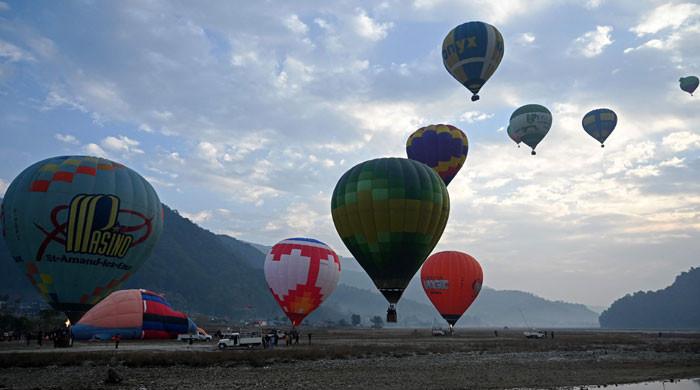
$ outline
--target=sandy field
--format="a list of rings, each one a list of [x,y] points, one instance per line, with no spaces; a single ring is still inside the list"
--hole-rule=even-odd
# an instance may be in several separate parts
[[[325,389],[332,388],[361,389],[491,389],[577,387],[700,377],[700,333],[658,333],[555,330],[555,337],[542,340],[525,339],[520,331],[499,331],[499,338],[492,331],[458,330],[453,337],[432,337],[429,330],[312,330],[312,342],[309,346],[304,329],[300,345],[278,347],[271,349],[217,351],[215,342],[190,345],[180,342],[122,342],[118,351],[110,343],[78,343],[71,349],[56,349],[46,345],[39,347],[34,343],[28,347],[16,342],[0,343],[0,389]],[[122,379],[118,384],[106,381],[110,369]]]

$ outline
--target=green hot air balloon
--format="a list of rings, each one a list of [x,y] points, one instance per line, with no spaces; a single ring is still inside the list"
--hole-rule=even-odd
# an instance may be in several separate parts
[[[387,322],[396,322],[395,306],[411,279],[438,242],[446,225],[449,214],[449,195],[443,180],[427,165],[413,160],[398,158],[380,158],[361,163],[352,168],[341,177],[334,190],[331,203],[332,215],[337,230],[344,243],[390,304],[387,314]]]
[[[53,308],[64,312],[73,324],[96,303],[128,279],[148,257],[160,236],[163,226],[162,207],[156,192],[148,182],[136,172],[120,164],[101,158],[81,156],[63,156],[43,160],[24,170],[9,186],[2,207],[3,234],[14,261]]]
[[[529,104],[516,109],[511,116],[508,131],[509,136],[517,142],[519,140],[532,148],[532,155],[536,154],[535,149],[548,132],[552,124],[552,114],[546,107],[536,104]]]

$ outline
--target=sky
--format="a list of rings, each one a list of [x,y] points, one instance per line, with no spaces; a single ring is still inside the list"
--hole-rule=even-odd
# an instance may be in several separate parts
[[[484,267],[485,284],[493,288],[525,290],[550,299],[605,306],[630,292],[663,288],[679,273],[700,263],[700,96],[692,97],[678,89],[679,77],[700,74],[700,3],[679,1],[599,0],[473,0],[253,2],[207,1],[83,1],[57,2],[0,1],[0,195],[22,170],[36,161],[56,155],[85,154],[110,158],[137,170],[154,185],[162,201],[204,228],[268,246],[290,236],[307,236],[325,241],[341,255],[350,255],[335,231],[330,212],[330,197],[338,178],[355,164],[378,157],[405,157],[405,141],[413,131],[428,124],[449,123],[463,129],[470,141],[467,163],[449,186],[452,213],[436,250],[459,250],[473,255]],[[480,102],[469,102],[469,93],[445,71],[441,56],[442,39],[455,25],[476,19],[492,24],[505,36],[505,55],[497,71],[482,89]],[[545,105],[553,112],[553,127],[531,157],[527,148],[517,148],[504,131],[512,111],[529,102]],[[583,114],[603,106],[618,112],[618,125],[603,149],[580,128]]]

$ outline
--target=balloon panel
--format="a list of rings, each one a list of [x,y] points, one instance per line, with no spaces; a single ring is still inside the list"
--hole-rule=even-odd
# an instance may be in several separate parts
[[[423,163],[430,167],[442,178],[446,185],[448,185],[463,165],[466,159],[468,151],[468,141],[466,135],[459,129],[450,125],[437,124],[424,127],[417,130],[407,139],[406,150],[409,158]]]
[[[336,288],[340,276],[341,268],[339,259],[335,252],[325,244],[317,240],[305,238],[291,238],[280,242],[273,246],[266,257],[264,265],[265,278],[273,296],[294,326],[299,325],[305,317],[318,307]]]
[[[442,53],[444,66],[453,77],[475,94],[479,92],[483,85],[491,76],[499,65],[504,53],[504,44],[502,35],[494,26],[481,22],[468,22],[456,27],[448,33],[443,42]]]
[[[396,303],[410,280],[437,243],[445,227],[449,213],[449,195],[441,178],[426,165],[409,159],[381,158],[358,164],[343,175],[335,187],[332,199],[332,215],[337,230],[344,243],[390,303]]]
[[[428,258],[421,269],[421,283],[426,294],[438,311],[450,325],[454,325],[477,297],[483,283],[483,272],[478,262],[468,254],[453,251],[435,253]]]
[[[55,309],[66,312],[84,312],[130,277],[149,256],[162,230],[162,206],[154,190],[146,180],[132,170],[122,165],[105,159],[81,156],[65,156],[44,160],[26,169],[14,180],[8,189],[2,206],[3,216],[3,230],[8,247],[15,261],[36,288]]]

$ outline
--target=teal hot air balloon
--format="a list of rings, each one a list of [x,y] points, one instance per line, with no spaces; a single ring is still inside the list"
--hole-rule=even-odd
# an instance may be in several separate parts
[[[546,107],[536,104],[529,104],[519,108],[512,113],[510,120],[508,135],[515,140],[519,140],[532,148],[532,155],[536,155],[535,148],[546,135],[551,127],[552,123],[552,114]]]
[[[686,76],[688,77],[683,77],[679,79],[680,87],[683,91],[688,92],[692,97],[694,92],[697,89],[700,84],[700,80],[698,77],[694,76]]]
[[[582,125],[585,131],[593,138],[600,142],[602,148],[606,139],[607,139],[615,128],[617,123],[617,116],[615,112],[606,108],[591,110],[582,118]]]
[[[478,93],[486,82],[493,74],[501,62],[504,52],[504,41],[500,32],[492,25],[476,21],[472,21],[460,25],[451,30],[444,39],[442,47],[443,64],[448,72],[465,87],[473,93],[471,100],[476,102],[479,98]]]
[[[81,156],[63,156],[43,160],[24,170],[9,186],[2,207],[3,234],[14,261],[53,308],[64,312],[73,323],[102,298],[113,291],[132,275],[148,257],[160,236],[163,227],[162,206],[154,189],[142,176],[121,164],[100,158]]]
[[[341,239],[390,304],[387,314],[387,322],[396,322],[395,306],[410,281],[442,236],[449,214],[449,195],[443,180],[427,165],[410,159],[392,158],[380,158],[358,164],[345,173],[339,180],[332,195],[331,208],[333,221]]]

